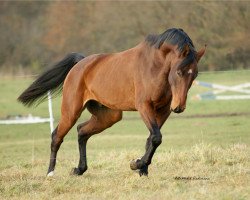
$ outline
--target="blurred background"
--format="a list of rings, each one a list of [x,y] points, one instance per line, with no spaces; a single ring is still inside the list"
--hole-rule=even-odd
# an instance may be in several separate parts
[[[143,40],[146,35],[154,33],[159,34],[171,27],[183,28],[192,39],[197,49],[202,48],[206,43],[209,47],[205,57],[200,64],[200,71],[211,70],[209,71],[220,70],[245,69],[250,67],[250,42],[249,37],[250,25],[249,21],[250,17],[249,2],[224,1],[220,2],[214,1],[210,2],[202,1],[136,1],[138,2],[126,1],[110,2],[92,1],[81,2],[45,1],[32,2],[30,1],[18,2],[0,1],[0,70],[1,74],[24,74],[38,72],[48,64],[62,58],[66,54],[70,52],[80,52],[86,55],[97,53],[118,52],[133,47]]]
[[[250,148],[250,41],[249,37],[250,27],[250,2],[246,1],[119,1],[49,1],[0,1],[0,169],[0,199],[68,199],[94,199],[121,200],[134,199],[138,200],[157,199],[229,199],[250,200],[249,184]],[[50,115],[48,109],[48,100],[33,108],[25,107],[16,100],[20,93],[32,83],[38,74],[51,64],[61,59],[70,52],[80,52],[86,55],[97,53],[119,52],[136,46],[149,34],[159,34],[172,27],[182,28],[187,32],[198,50],[208,44],[207,52],[199,64],[199,75],[190,90],[185,112],[179,115],[172,113],[162,128],[163,140],[162,145],[158,148],[149,171],[149,177],[140,179],[129,167],[129,161],[143,155],[148,130],[137,112],[124,112],[122,121],[90,139],[88,143],[88,156],[89,170],[80,178],[69,176],[70,170],[78,164],[78,147],[76,126],[72,128],[65,138],[58,155],[55,179],[45,180],[49,159],[51,136],[49,123],[33,123],[36,118],[48,119]],[[52,99],[54,124],[56,126],[60,118],[61,96]],[[210,181],[177,181],[173,177],[208,177]],[[76,124],[89,120],[90,115],[85,110]],[[23,124],[26,119],[33,124]]]

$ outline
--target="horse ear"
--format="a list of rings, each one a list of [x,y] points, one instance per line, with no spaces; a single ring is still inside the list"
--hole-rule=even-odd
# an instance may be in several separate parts
[[[198,63],[201,58],[205,53],[207,45],[205,45],[205,47],[201,49],[201,50],[197,52],[196,57],[197,57],[197,61]]]
[[[166,43],[163,43],[160,48],[160,49],[163,53],[165,55],[169,53],[170,51],[174,50],[173,46]]]

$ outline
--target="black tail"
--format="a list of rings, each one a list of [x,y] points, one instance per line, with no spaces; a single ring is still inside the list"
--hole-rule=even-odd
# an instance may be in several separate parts
[[[18,98],[18,101],[29,107],[35,103],[39,104],[40,103],[44,100],[46,99],[47,92],[50,91],[53,93],[60,91],[61,91],[62,86],[65,79],[67,75],[74,65],[84,58],[84,56],[78,53],[71,53],[68,55],[62,60],[54,65],[49,69],[39,76]]]

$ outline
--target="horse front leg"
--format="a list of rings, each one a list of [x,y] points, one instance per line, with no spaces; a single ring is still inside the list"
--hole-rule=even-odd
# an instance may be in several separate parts
[[[143,155],[141,159],[133,160],[131,161],[130,166],[132,170],[136,170],[139,169],[139,175],[148,175],[148,167],[151,163],[152,158],[158,146],[161,144],[162,140],[162,135],[160,131],[161,126],[158,122],[157,118],[157,114],[154,110],[150,104],[145,104],[141,106],[140,105],[139,111],[143,120],[148,128],[150,132],[150,135],[147,140],[146,145],[146,151],[144,155]]]

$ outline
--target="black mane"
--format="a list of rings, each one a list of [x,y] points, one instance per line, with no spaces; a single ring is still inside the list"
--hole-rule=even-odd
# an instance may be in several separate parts
[[[180,65],[179,67],[185,66],[193,62],[196,57],[196,53],[195,48],[192,41],[188,35],[181,29],[173,28],[167,30],[161,34],[157,35],[148,35],[145,40],[145,41],[149,43],[149,45],[159,49],[164,42],[165,42],[172,45],[177,45],[177,48],[179,52],[183,52],[187,44],[190,50],[189,54],[187,56]]]

